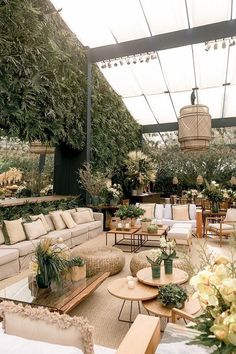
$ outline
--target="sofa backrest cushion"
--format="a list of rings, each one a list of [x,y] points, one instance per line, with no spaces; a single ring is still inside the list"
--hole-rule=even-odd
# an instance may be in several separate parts
[[[66,228],[66,225],[62,218],[61,214],[62,212],[62,210],[58,210],[56,211],[50,212],[49,214],[51,218],[53,223],[56,230],[62,230]]]
[[[164,219],[172,219],[172,213],[171,204],[165,204],[164,211]]]
[[[81,224],[90,222],[94,221],[93,216],[92,218],[91,214],[89,210],[85,210],[83,211],[78,211],[74,213],[71,214],[72,217],[76,224]]]
[[[155,207],[155,218],[159,220],[162,220],[163,219],[164,209],[164,205],[162,204],[156,204]]]
[[[178,221],[188,221],[190,219],[189,216],[189,206],[187,205],[172,205],[172,219]]]
[[[61,214],[61,216],[63,220],[67,227],[68,228],[72,228],[76,226],[77,226],[77,225],[73,219],[70,212],[68,211],[63,211]]]
[[[196,205],[194,204],[189,204],[189,216],[191,220],[195,220],[196,218]]]
[[[38,307],[40,308],[33,308],[28,305],[24,306],[21,304],[16,305],[12,302],[5,301],[0,303],[0,316],[3,317],[3,325],[6,334],[17,336],[32,340],[41,341],[62,345],[74,346],[80,348],[86,354],[94,354],[93,341],[93,336],[92,327],[89,325],[87,320],[81,317],[71,317],[67,315],[61,315],[55,312],[51,312],[46,308]]]
[[[7,244],[14,244],[18,242],[26,240],[26,236],[22,225],[22,218],[18,218],[20,219],[10,221],[4,220],[3,223],[3,232],[6,245]]]
[[[145,210],[145,212],[143,216],[145,218],[149,218],[153,219],[155,216],[155,203],[141,203],[140,202],[139,207]]]
[[[229,210],[228,208],[224,221],[226,221],[231,222],[236,221],[236,209],[230,208]]]
[[[0,225],[0,245],[5,243],[4,235],[3,232],[2,227],[3,229],[3,225]]]
[[[33,221],[38,219],[42,219],[41,220],[47,232],[52,231],[51,227],[48,223],[45,217],[45,215],[41,214],[37,215],[31,215],[30,217],[32,221],[33,219]]]
[[[32,240],[37,238],[41,236],[47,235],[47,231],[41,219],[36,219],[36,220],[29,222],[24,222],[22,223],[26,236],[28,240]]]

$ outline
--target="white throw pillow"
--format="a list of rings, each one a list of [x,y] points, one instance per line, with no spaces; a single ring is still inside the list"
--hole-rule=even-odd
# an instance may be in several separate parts
[[[91,214],[89,210],[84,210],[86,211],[79,211],[71,214],[72,216],[72,217],[76,223],[77,224],[81,224],[91,222],[95,220],[91,217]]]
[[[76,208],[77,213],[78,212],[89,211],[92,219],[93,219],[94,222],[93,211],[91,208],[82,207],[78,207],[80,208]]]
[[[47,232],[51,231],[51,228],[47,221],[45,217],[45,215],[41,214],[37,215],[34,215],[30,216],[31,220],[36,221],[34,220],[41,219],[44,226]]]
[[[25,231],[26,236],[28,240],[32,240],[37,238],[41,236],[43,236],[47,234],[47,231],[41,219],[37,219],[37,220],[29,222],[26,222],[22,223]]]
[[[68,211],[63,211],[61,214],[61,216],[67,227],[68,228],[72,228],[76,226],[77,226],[77,225],[73,219],[70,212]]]
[[[189,209],[188,205],[172,205],[172,212],[173,216],[172,219],[178,221],[188,221],[189,219]]]
[[[59,211],[54,211],[49,213],[56,230],[62,230],[66,228],[66,225],[63,220],[61,215],[62,211],[63,210],[57,210]]]
[[[19,219],[10,221],[4,220],[3,223],[3,232],[6,245],[7,244],[14,244],[18,242],[26,240],[26,236],[22,225],[22,218]]]

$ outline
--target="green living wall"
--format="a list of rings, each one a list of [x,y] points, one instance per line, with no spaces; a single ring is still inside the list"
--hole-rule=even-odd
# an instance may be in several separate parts
[[[71,148],[80,150],[84,148],[86,139],[85,130],[87,80],[86,75],[86,55],[82,46],[61,19],[59,14],[48,0],[0,0],[0,105],[1,109],[0,120],[0,127],[9,136],[17,137],[26,141],[31,141],[36,139],[57,145],[62,143]],[[92,126],[93,130],[92,143],[92,153],[94,166],[100,169],[107,167],[115,168],[120,164],[127,152],[139,146],[140,142],[140,135],[139,126],[130,115],[120,99],[109,86],[95,65],[93,75],[93,93]]]

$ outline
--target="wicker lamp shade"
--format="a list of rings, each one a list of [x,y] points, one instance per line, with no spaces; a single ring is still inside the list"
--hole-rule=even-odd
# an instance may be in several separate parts
[[[35,141],[30,143],[30,152],[36,154],[54,154],[55,150],[55,148],[45,144],[43,144],[39,141]]]
[[[196,104],[194,105],[190,105],[183,107],[180,111],[180,115],[178,123],[179,125],[179,134],[178,138],[180,145],[181,150],[188,151],[194,151],[205,150],[209,148],[210,141],[212,140],[211,122],[211,118],[208,107],[204,105]]]
[[[200,175],[198,175],[196,181],[196,182],[198,185],[202,185],[204,181],[203,177]]]
[[[236,185],[236,177],[234,176],[232,176],[230,180],[231,185]]]
[[[175,177],[177,176],[173,177],[172,183],[175,185],[179,184],[177,183],[179,182],[177,177]]]

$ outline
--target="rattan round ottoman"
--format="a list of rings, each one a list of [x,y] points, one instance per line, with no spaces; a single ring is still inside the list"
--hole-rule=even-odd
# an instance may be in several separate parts
[[[146,256],[150,253],[150,250],[146,250],[135,254],[132,258],[130,262],[130,269],[132,276],[134,276],[135,277],[138,271],[142,269],[150,266],[150,264],[147,260]],[[174,259],[174,265],[177,269],[179,264],[180,267],[180,262],[177,258],[175,261]]]
[[[78,248],[75,250],[73,250],[73,257],[78,256],[85,260],[86,264],[86,275],[89,277],[98,273],[99,272],[110,272],[110,276],[119,273],[123,268],[125,264],[125,256],[123,252],[118,248],[114,247],[104,246],[104,247]]]

